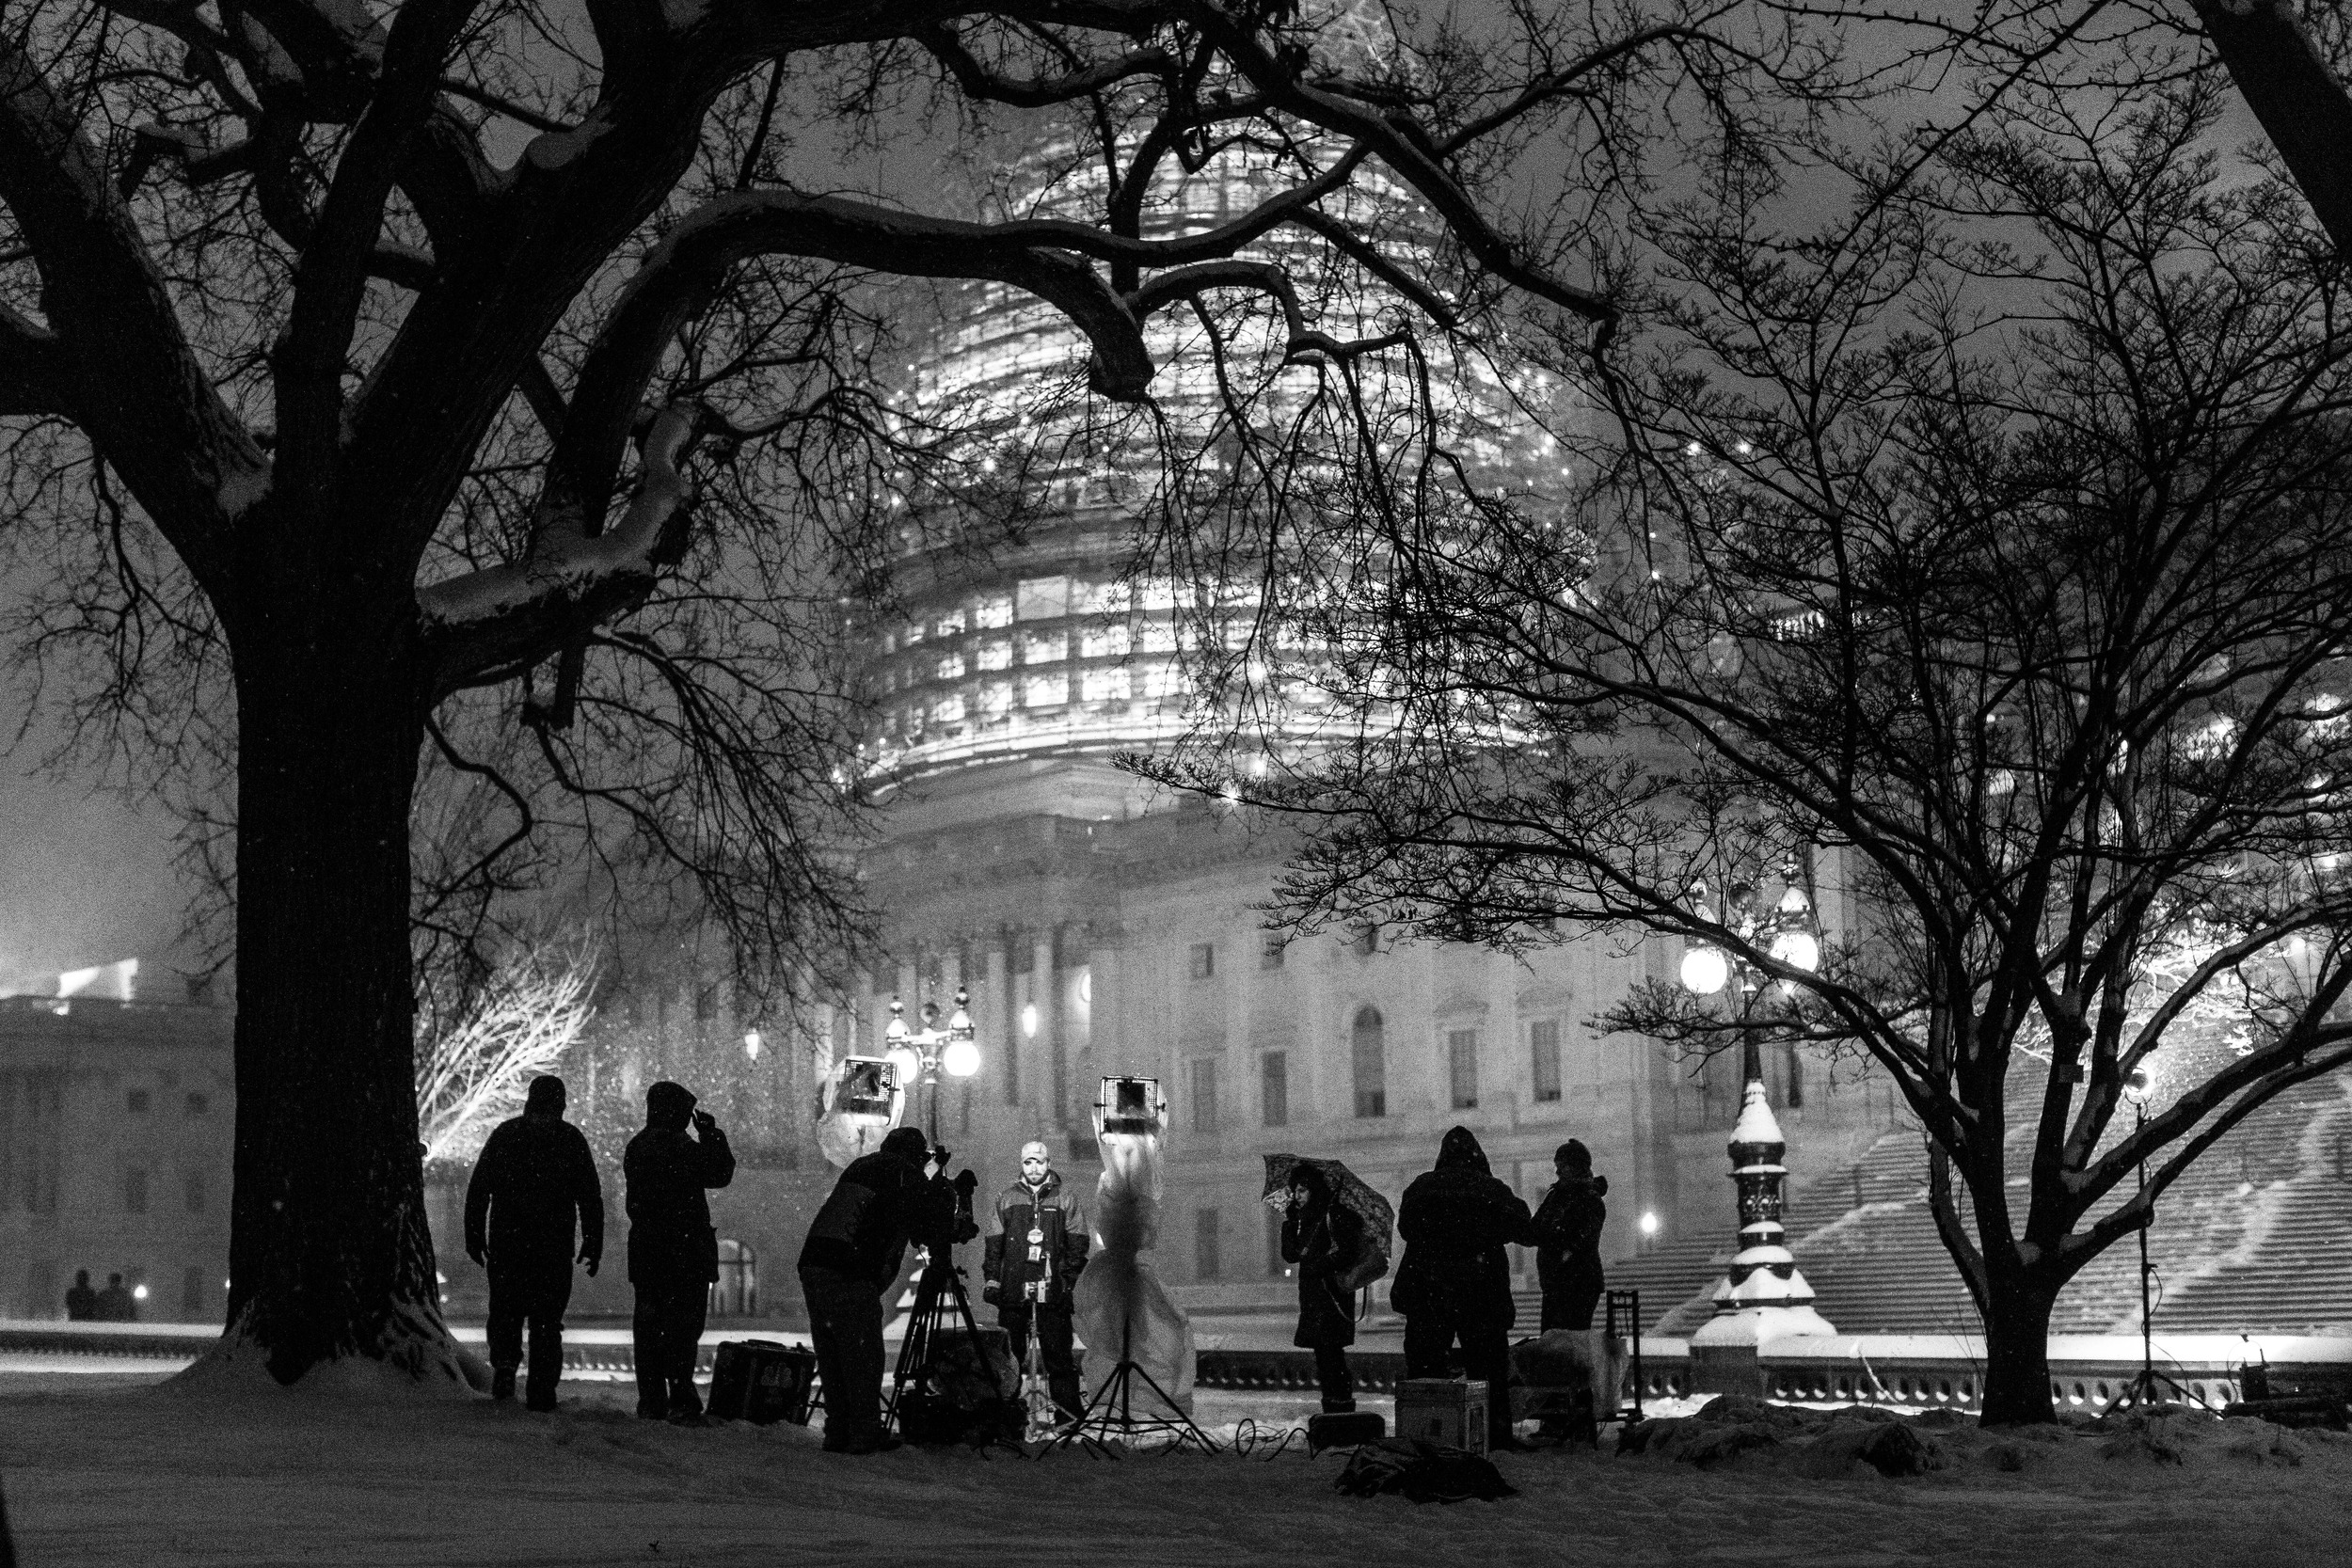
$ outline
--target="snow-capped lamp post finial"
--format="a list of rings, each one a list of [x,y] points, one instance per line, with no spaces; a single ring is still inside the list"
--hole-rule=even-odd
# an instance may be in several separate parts
[[[1685,985],[1702,995],[1722,990],[1726,979],[1737,982],[1731,1004],[1740,1007],[1742,1103],[1728,1147],[1739,1217],[1738,1246],[1727,1274],[1714,1291],[1715,1316],[1692,1336],[1693,1386],[1713,1392],[1764,1393],[1757,1354],[1766,1340],[1830,1336],[1836,1331],[1813,1307],[1814,1291],[1798,1270],[1782,1224],[1788,1175],[1785,1136],[1769,1101],[1753,1007],[1766,972],[1741,953],[1700,944],[1691,951],[1709,958],[1683,963]],[[1763,947],[1774,962],[1811,973],[1820,965],[1820,943],[1811,906],[1796,866],[1784,871],[1785,891],[1772,911],[1758,918],[1753,888],[1733,888],[1724,919],[1745,945]]]

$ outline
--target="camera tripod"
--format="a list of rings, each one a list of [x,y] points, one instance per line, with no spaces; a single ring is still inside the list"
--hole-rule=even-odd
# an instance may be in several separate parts
[[[1173,1433],[1170,1450],[1197,1445],[1203,1453],[1219,1453],[1219,1446],[1187,1417],[1160,1385],[1131,1357],[1132,1321],[1122,1321],[1122,1354],[1102,1387],[1078,1418],[1066,1426],[1052,1439],[1050,1449],[1074,1441],[1084,1444],[1089,1452],[1117,1458],[1109,1444],[1114,1435],[1131,1438],[1140,1433]],[[1135,1381],[1139,1379],[1168,1410],[1168,1415],[1136,1417],[1132,1409]]]
[[[952,1331],[960,1323],[981,1373],[987,1380],[1000,1412],[1007,1397],[981,1337],[962,1279],[963,1271],[954,1263],[951,1246],[934,1246],[916,1285],[916,1298],[898,1360],[892,1390],[884,1413],[885,1430],[895,1428],[902,1438],[908,1435],[902,1408],[909,1388],[934,1388],[940,1351],[939,1337],[943,1329]]]

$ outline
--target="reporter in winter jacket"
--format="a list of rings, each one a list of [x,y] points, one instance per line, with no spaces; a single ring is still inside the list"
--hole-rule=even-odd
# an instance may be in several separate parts
[[[1288,1186],[1286,1211],[1279,1239],[1281,1259],[1296,1267],[1299,1315],[1293,1343],[1313,1351],[1323,1410],[1329,1414],[1354,1411],[1352,1376],[1344,1351],[1355,1339],[1357,1290],[1342,1282],[1367,1259],[1368,1242],[1362,1218],[1337,1200],[1323,1171],[1303,1162],[1294,1168]]]
[[[824,1393],[826,1415],[824,1448],[833,1452],[869,1453],[898,1445],[884,1437],[879,1410],[883,1370],[882,1296],[898,1279],[910,1240],[936,1245],[951,1238],[958,1212],[958,1189],[941,1176],[925,1173],[929,1147],[922,1132],[901,1127],[889,1133],[876,1151],[850,1163],[811,1224],[797,1263]]]
[[[1085,1411],[1073,1344],[1072,1290],[1089,1257],[1089,1236],[1074,1195],[1051,1164],[1049,1146],[1033,1139],[1020,1150],[1021,1177],[998,1194],[985,1228],[983,1301],[996,1305],[999,1323],[1009,1331],[1015,1364],[1025,1364],[1029,1333],[1034,1325],[1053,1400],[1065,1418],[1075,1418]]]
[[[696,1096],[678,1084],[661,1081],[646,1090],[646,1126],[631,1139],[625,1154],[626,1206],[630,1224],[628,1263],[636,1299],[632,1325],[641,1418],[698,1417],[704,1408],[694,1384],[696,1354],[707,1310],[708,1286],[718,1278],[717,1235],[710,1222],[707,1189],[725,1187],[736,1166],[727,1140],[709,1113],[696,1110]]]
[[[1531,1228],[1536,1250],[1537,1274],[1542,1294],[1541,1331],[1591,1329],[1594,1311],[1605,1287],[1599,1245],[1606,1218],[1607,1178],[1594,1175],[1590,1152],[1581,1141],[1570,1139],[1555,1151],[1555,1182],[1534,1212]]]
[[[527,1323],[531,1349],[525,1403],[533,1411],[554,1410],[561,1370],[563,1315],[571,1294],[574,1236],[579,1240],[578,1259],[594,1277],[604,1247],[604,1202],[593,1155],[580,1130],[563,1119],[567,1099],[563,1079],[544,1074],[531,1081],[523,1113],[501,1123],[486,1139],[468,1186],[464,1220],[466,1252],[487,1274],[489,1289],[487,1338],[495,1400],[513,1399]]]
[[[1398,1232],[1406,1247],[1391,1292],[1391,1305],[1406,1318],[1404,1347],[1408,1378],[1441,1378],[1450,1375],[1449,1357],[1458,1339],[1468,1376],[1488,1384],[1489,1447],[1513,1447],[1508,1393],[1508,1333],[1517,1316],[1510,1290],[1507,1244],[1525,1242],[1532,1219],[1525,1202],[1491,1173],[1482,1148],[1469,1129],[1457,1126],[1445,1133],[1435,1167],[1408,1185],[1398,1213]]]

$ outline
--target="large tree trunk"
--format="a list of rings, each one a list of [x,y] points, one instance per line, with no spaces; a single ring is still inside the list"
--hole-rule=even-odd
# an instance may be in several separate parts
[[[1987,1249],[1988,1302],[1985,1315],[1986,1362],[1979,1419],[1986,1426],[2046,1423],[2054,1419],[2048,1363],[2048,1332],[2056,1298],[2064,1281],[1996,1258]]]
[[[411,626],[316,602],[336,594],[308,573],[310,603],[280,601],[235,637],[239,700],[237,902],[236,1135],[228,1333],[215,1361],[260,1361],[283,1385],[330,1362],[371,1362],[418,1379],[456,1383],[463,1368],[439,1312],[435,1259],[425,1211],[413,1074],[409,912],[409,816],[425,711]]]

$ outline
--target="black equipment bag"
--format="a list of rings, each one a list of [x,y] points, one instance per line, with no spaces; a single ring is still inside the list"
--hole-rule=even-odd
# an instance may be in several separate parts
[[[1385,1418],[1376,1412],[1321,1413],[1310,1416],[1306,1425],[1307,1442],[1311,1455],[1330,1448],[1354,1446],[1383,1440],[1387,1435]]]
[[[763,1425],[784,1420],[805,1426],[810,1418],[817,1359],[812,1349],[765,1340],[723,1341],[716,1349],[708,1404],[709,1415],[722,1419],[741,1419]]]

